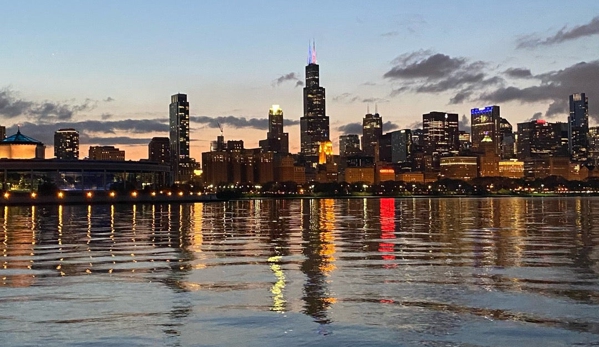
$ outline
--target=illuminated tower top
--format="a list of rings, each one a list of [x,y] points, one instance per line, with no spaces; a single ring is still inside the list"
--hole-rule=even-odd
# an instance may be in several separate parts
[[[315,64],[316,66],[317,62],[317,59],[315,46],[315,42],[314,39],[311,46],[309,43],[308,56],[308,65]]]

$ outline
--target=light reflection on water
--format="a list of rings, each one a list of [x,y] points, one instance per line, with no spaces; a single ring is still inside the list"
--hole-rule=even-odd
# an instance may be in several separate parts
[[[591,345],[599,339],[598,232],[599,198],[481,198],[397,199],[363,199],[252,200],[202,204],[4,207],[1,214],[0,331],[4,345],[217,345],[386,345],[467,346],[562,345]]]

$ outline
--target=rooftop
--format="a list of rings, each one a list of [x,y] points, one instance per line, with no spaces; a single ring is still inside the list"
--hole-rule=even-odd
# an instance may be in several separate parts
[[[16,134],[13,135],[5,138],[2,142],[3,143],[8,143],[27,144],[42,144],[43,146],[43,143],[37,140],[22,134],[19,129]]]

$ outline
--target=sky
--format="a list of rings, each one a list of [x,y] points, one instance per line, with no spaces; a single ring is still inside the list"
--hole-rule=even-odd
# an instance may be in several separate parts
[[[53,157],[53,131],[71,126],[81,133],[81,158],[87,155],[89,145],[113,145],[125,150],[127,160],[147,159],[147,145],[153,136],[168,136],[168,112],[171,94],[187,93],[191,117],[191,155],[198,160],[220,133],[218,123],[223,124],[225,140],[244,140],[245,148],[255,148],[266,137],[268,109],[277,103],[283,110],[292,153],[299,151],[299,120],[303,112],[303,85],[309,42],[315,41],[322,86],[326,87],[326,113],[330,117],[331,137],[336,153],[339,134],[360,132],[363,115],[376,109],[384,121],[384,132],[421,126],[422,114],[434,111],[459,113],[462,128],[468,130],[470,109],[490,105],[500,105],[501,113],[515,128],[517,123],[540,118],[554,122],[567,120],[569,94],[582,92],[587,93],[592,126],[599,118],[599,1],[509,1],[310,1],[42,1],[21,2],[0,0],[3,15],[0,24],[0,122],[11,136],[19,125],[22,132],[47,144],[46,158]]]

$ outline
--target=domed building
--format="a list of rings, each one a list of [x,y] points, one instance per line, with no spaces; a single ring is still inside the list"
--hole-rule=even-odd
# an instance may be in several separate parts
[[[41,142],[30,137],[23,135],[19,129],[16,134],[5,138],[5,139],[0,142],[0,159],[45,159],[45,145]]]

